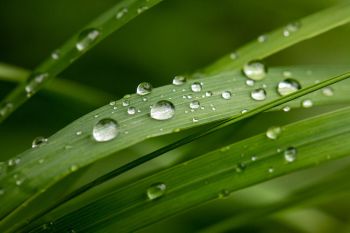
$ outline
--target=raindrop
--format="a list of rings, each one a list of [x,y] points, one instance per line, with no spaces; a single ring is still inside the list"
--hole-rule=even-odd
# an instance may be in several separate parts
[[[175,76],[172,81],[173,85],[179,86],[180,85],[184,85],[182,84],[186,83],[186,77],[182,76]]]
[[[297,157],[297,149],[294,147],[288,147],[284,152],[284,159],[289,163],[291,163],[295,161]]]
[[[146,95],[151,93],[152,89],[152,85],[150,83],[146,82],[141,82],[143,83],[140,83],[137,87],[136,93],[139,95]]]
[[[313,104],[312,100],[308,99],[307,100],[303,100],[302,103],[302,107],[306,108],[310,108],[314,105]]]
[[[277,90],[277,91],[281,96],[285,96],[292,93],[297,91],[301,89],[301,85],[300,84],[297,80],[288,78],[278,83]]]
[[[289,78],[292,77],[292,73],[289,71],[283,71],[282,74],[285,78]]]
[[[117,136],[119,132],[119,128],[118,123],[114,120],[110,118],[103,118],[105,119],[101,119],[93,128],[92,135],[95,141],[100,142],[104,142],[109,141],[113,139]]]
[[[245,83],[246,83],[247,86],[254,86],[255,82],[255,81],[251,79],[247,79]]]
[[[192,120],[193,123],[196,123],[200,120],[196,117],[193,117]]]
[[[148,7],[146,6],[142,6],[144,7],[141,7],[137,9],[137,13],[140,14],[148,9]]]
[[[78,136],[82,135],[82,131],[77,131],[76,134]]]
[[[202,86],[201,83],[198,82],[194,82],[191,86],[191,90],[194,92],[200,92],[202,90]]]
[[[69,168],[70,173],[71,172],[74,172],[78,170],[78,165],[72,164]]]
[[[25,90],[27,97],[31,97],[34,93],[38,91],[39,88],[45,80],[46,79],[49,77],[48,73],[33,73],[28,79],[26,83]]]
[[[91,28],[83,31],[79,34],[77,44],[76,42],[76,47],[78,51],[84,51],[94,43],[100,35],[100,31],[96,29]]]
[[[223,91],[221,95],[223,99],[227,100],[231,99],[232,95],[230,91]]]
[[[230,59],[235,60],[238,58],[238,53],[236,52],[232,52],[230,55]]]
[[[230,196],[231,192],[229,190],[225,189],[221,191],[218,196],[220,199],[226,198]]]
[[[243,73],[247,78],[258,81],[264,79],[267,73],[267,69],[265,65],[260,61],[256,60],[254,60],[244,65],[243,69]]]
[[[247,109],[243,109],[242,111],[241,109],[241,114],[244,114],[248,112],[248,110]]]
[[[266,93],[265,89],[261,88],[260,88],[253,90],[251,93],[252,100],[253,99],[258,101],[262,101],[266,99],[266,97],[267,93]]]
[[[285,112],[289,112],[291,109],[291,107],[289,106],[284,106],[282,110]]]
[[[274,169],[275,168],[272,167],[268,168],[268,173],[272,174],[273,172],[274,174]]]
[[[127,112],[129,115],[134,115],[136,112],[136,108],[134,107],[128,107]]]
[[[200,102],[197,100],[195,100],[191,102],[190,103],[189,105],[191,109],[198,109],[200,106]]]
[[[124,8],[120,10],[116,15],[116,19],[118,20],[122,18],[123,18],[123,17],[128,11],[128,9],[126,8]]]
[[[3,188],[0,188],[0,196],[3,195],[4,195],[5,191]]]
[[[268,36],[264,34],[265,35],[260,35],[257,39],[258,42],[261,43],[266,42],[268,40]]]
[[[286,37],[288,37],[293,33],[297,32],[300,29],[301,25],[299,22],[293,22],[295,23],[291,23],[286,26],[283,31],[283,35]]]
[[[129,100],[124,100],[123,99],[122,104],[124,107],[129,106],[130,103]]]
[[[58,50],[56,50],[51,53],[51,58],[54,60],[58,60],[60,57],[60,51]]]
[[[116,105],[116,101],[112,101],[108,104],[111,106],[112,106]]]
[[[244,171],[246,167],[247,166],[243,163],[240,163],[236,165],[236,169],[235,169],[237,173],[240,173]]]
[[[45,144],[48,142],[48,139],[44,137],[40,136],[38,137],[37,137],[33,140],[32,144],[32,148],[36,148]]]
[[[13,104],[8,102],[5,102],[4,104],[3,102],[0,108],[0,117],[3,117],[7,115],[11,112],[13,108]]]
[[[152,118],[156,120],[166,120],[172,118],[175,114],[175,106],[170,101],[164,100],[160,100],[162,101],[158,101],[156,104],[155,103],[151,109],[150,114],[151,118]]]
[[[9,159],[7,163],[8,167],[13,167],[17,165],[21,162],[21,159],[17,157],[14,158],[10,159]]]
[[[156,183],[152,185],[147,189],[146,193],[149,200],[153,200],[159,198],[164,195],[164,194],[166,190],[166,185],[163,183]]]
[[[326,87],[322,89],[322,94],[325,96],[333,96],[334,94],[334,92],[332,88],[330,87]]]
[[[205,96],[207,97],[211,97],[213,95],[212,91],[206,91]]]
[[[275,126],[268,128],[268,131],[267,129],[266,134],[267,138],[274,140],[278,138],[282,131],[281,127]]]

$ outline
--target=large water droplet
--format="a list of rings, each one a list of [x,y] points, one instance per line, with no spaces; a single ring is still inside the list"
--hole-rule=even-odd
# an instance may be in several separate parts
[[[37,92],[40,87],[45,80],[46,79],[49,77],[48,73],[33,73],[28,79],[26,83],[25,90],[27,97],[31,97],[35,92]]]
[[[150,113],[151,118],[158,120],[166,120],[172,118],[175,114],[175,107],[170,101],[164,100],[160,100],[162,101],[159,101],[155,104],[152,107]]]
[[[223,99],[227,100],[231,99],[232,95],[230,91],[223,91],[221,95]]]
[[[202,86],[201,83],[197,82],[194,82],[193,84],[192,82],[191,89],[193,92],[200,92],[202,90]]]
[[[298,31],[299,30],[301,26],[300,22],[293,22],[295,23],[291,23],[286,26],[283,31],[283,35],[286,37],[288,37],[292,34]]]
[[[76,47],[78,51],[84,51],[94,43],[100,35],[100,31],[96,29],[91,28],[83,31],[79,34],[77,44],[76,42]]]
[[[37,137],[33,140],[32,144],[32,148],[35,148],[47,143],[48,141],[48,139],[44,137],[40,136],[38,137]]]
[[[100,142],[104,142],[109,141],[115,138],[119,133],[119,128],[118,123],[114,120],[110,118],[103,118],[105,119],[101,119],[94,127],[93,130],[92,135],[95,141]]]
[[[143,83],[140,83],[137,87],[136,93],[139,95],[146,95],[151,93],[152,89],[152,85],[150,83],[146,82],[141,82]]]
[[[198,109],[200,106],[200,102],[196,100],[193,101],[189,103],[191,104],[189,105],[191,109]]]
[[[264,90],[266,89],[261,88],[257,88],[259,89],[256,89],[251,92],[251,96],[254,100],[261,101],[265,100],[267,95],[266,91]]]
[[[267,69],[265,65],[260,61],[256,60],[254,60],[244,65],[243,69],[243,73],[247,78],[258,81],[259,80],[261,80],[265,78],[267,73]]]
[[[275,126],[268,128],[268,130],[266,132],[266,136],[270,139],[274,140],[278,138],[282,131],[281,127]]]
[[[149,200],[153,200],[159,198],[164,195],[164,194],[166,190],[166,185],[163,183],[157,183],[152,185],[148,188],[146,193]]]
[[[288,147],[284,152],[284,157],[287,162],[290,163],[295,161],[297,157],[297,149],[294,147]]]
[[[136,112],[136,108],[131,106],[132,107],[128,107],[127,112],[129,115],[134,115]]]
[[[182,85],[185,83],[186,83],[186,77],[182,76],[175,76],[173,79],[172,84],[177,86]]]
[[[288,78],[278,83],[277,90],[278,93],[282,96],[284,96],[292,93],[297,91],[301,89],[301,85],[300,84],[297,80]]]

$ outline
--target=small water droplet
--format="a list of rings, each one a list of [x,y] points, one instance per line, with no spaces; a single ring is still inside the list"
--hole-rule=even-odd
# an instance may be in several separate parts
[[[100,31],[96,29],[91,28],[85,30],[80,33],[77,40],[76,47],[78,51],[84,51],[94,43],[100,35]]]
[[[198,82],[195,82],[191,84],[191,90],[194,92],[200,92],[202,89],[202,84]]]
[[[20,163],[21,161],[21,159],[17,157],[11,159],[9,159],[7,163],[7,164],[9,168],[14,167]]]
[[[267,41],[268,40],[268,36],[264,34],[262,35],[260,35],[257,39],[257,40],[259,43],[263,43]]]
[[[5,190],[2,188],[0,188],[0,196],[5,194]]]
[[[162,101],[158,101],[156,104],[155,103],[151,109],[150,114],[151,118],[152,118],[156,120],[166,120],[172,118],[175,114],[175,106],[170,101],[164,100],[160,100]]]
[[[129,100],[123,100],[122,103],[123,106],[125,107],[129,106],[130,103]]]
[[[301,25],[300,22],[293,22],[295,23],[291,23],[286,26],[283,31],[283,36],[288,37],[292,34],[296,32],[300,29]]]
[[[266,132],[267,139],[268,138],[274,140],[278,138],[282,131],[281,127],[277,126],[275,126],[268,128],[268,130]]]
[[[123,18],[123,17],[128,11],[128,9],[126,8],[124,8],[119,11],[118,12],[116,15],[116,19],[118,20]]]
[[[48,142],[48,139],[44,137],[40,136],[38,137],[37,137],[33,140],[32,144],[32,148],[36,148],[45,144]]]
[[[330,87],[326,87],[322,89],[322,94],[325,96],[333,96],[334,94],[334,90]]]
[[[230,91],[223,91],[221,95],[223,99],[227,100],[231,99],[232,95]]]
[[[278,83],[277,90],[278,93],[282,96],[284,96],[292,93],[297,91],[301,89],[301,85],[300,84],[297,80],[288,78]]]
[[[259,101],[262,101],[266,99],[267,94],[265,90],[266,89],[260,88],[256,89],[251,92],[251,94],[252,99]]]
[[[147,10],[148,8],[148,6],[143,6],[137,9],[137,13],[140,14]]]
[[[243,109],[242,111],[241,109],[241,114],[244,114],[248,112],[248,110],[247,109]]]
[[[51,53],[51,58],[54,60],[58,60],[60,57],[60,51],[58,50],[56,50]]]
[[[237,173],[241,173],[245,170],[246,166],[244,163],[240,163],[236,165],[236,169],[235,169]]]
[[[291,109],[291,107],[289,106],[284,106],[282,110],[285,112],[289,112]]]
[[[254,86],[255,82],[255,81],[251,79],[247,79],[245,83],[246,83],[247,86]]]
[[[256,161],[257,159],[257,157],[256,156],[252,156],[251,159],[252,161]]]
[[[137,87],[136,93],[139,95],[146,95],[151,93],[152,89],[152,85],[150,83],[146,82],[141,82],[143,83],[140,83]]]
[[[164,183],[156,183],[152,185],[147,189],[146,193],[149,200],[153,200],[162,197],[165,193],[167,187],[166,186]]]
[[[175,76],[172,81],[173,85],[180,86],[178,85],[182,85],[186,83],[186,77],[182,76]]]
[[[312,100],[308,99],[307,100],[303,100],[302,103],[302,107],[306,108],[310,108],[314,105],[313,104]]]
[[[195,101],[191,101],[189,105],[191,109],[198,109],[200,106],[200,102],[197,100],[193,100]]]
[[[70,173],[71,172],[74,172],[78,170],[78,165],[72,164],[69,168]]]
[[[45,80],[49,77],[48,73],[33,73],[28,79],[25,86],[25,91],[27,95],[27,97],[30,97],[37,92],[40,87]]]
[[[282,74],[285,78],[291,78],[292,77],[292,73],[289,71],[283,71]]]
[[[213,95],[212,91],[206,91],[205,96],[207,97],[211,97]]]
[[[0,107],[0,117],[4,117],[8,115],[12,110],[13,108],[13,104],[9,102],[4,102]]]
[[[78,136],[82,135],[82,131],[77,131],[76,134]]]
[[[92,135],[95,141],[100,142],[104,142],[109,141],[115,138],[116,138],[119,133],[119,128],[118,123],[114,120],[110,118],[104,118],[97,122],[95,126],[93,128]]]
[[[295,161],[297,157],[297,149],[294,147],[288,147],[284,152],[284,159],[289,163],[291,163]]]
[[[261,62],[262,61],[254,60],[244,65],[243,70],[243,74],[248,78],[257,81],[261,80],[265,78],[267,73],[267,69],[265,65]]]
[[[230,59],[232,60],[236,60],[238,57],[238,53],[236,52],[232,52],[230,55]]]
[[[272,167],[268,168],[268,173],[272,174],[273,172],[274,174],[274,169],[275,168]]]
[[[132,107],[128,107],[127,112],[129,115],[134,115],[136,112],[136,108],[131,106]]]
[[[231,193],[229,190],[225,189],[221,191],[218,196],[221,200],[222,199],[229,197]]]
[[[193,117],[192,120],[193,123],[196,123],[200,120],[196,117]]]

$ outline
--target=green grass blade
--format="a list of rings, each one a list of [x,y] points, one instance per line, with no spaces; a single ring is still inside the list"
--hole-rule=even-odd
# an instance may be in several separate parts
[[[243,225],[250,224],[259,221],[263,221],[264,219],[272,214],[278,213],[310,202],[315,203],[323,202],[334,198],[334,196],[350,191],[350,184],[347,180],[350,174],[349,171],[349,166],[347,168],[336,172],[336,173],[315,184],[302,188],[290,194],[281,200],[275,203],[264,206],[260,206],[256,208],[247,210],[246,212],[240,213],[230,218],[224,220],[206,228],[200,231],[200,233],[209,233],[213,232],[217,233],[224,232],[240,227]]]
[[[223,73],[207,78],[197,80],[203,83],[203,90],[199,93],[191,92],[190,83],[180,86],[169,85],[154,89],[145,102],[141,96],[133,95],[128,99],[131,105],[142,112],[130,117],[126,112],[127,107],[122,106],[123,99],[96,110],[79,119],[49,138],[49,142],[45,145],[38,148],[28,150],[18,156],[20,162],[17,166],[11,167],[5,176],[1,177],[0,186],[6,190],[6,194],[0,197],[3,204],[0,214],[4,217],[11,212],[0,224],[0,229],[5,229],[10,226],[14,227],[23,223],[16,216],[41,193],[37,189],[46,189],[76,170],[70,167],[82,168],[96,161],[148,138],[171,133],[176,131],[226,119],[233,116],[234,120],[230,122],[226,121],[225,125],[248,117],[263,111],[341,80],[347,78],[347,74],[331,79],[326,78],[335,71],[330,69],[314,69],[311,76],[305,68],[288,69],[297,76],[299,81],[304,88],[300,91],[284,97],[280,98],[275,90],[277,82],[285,78],[281,75],[285,68],[271,69],[267,78],[258,85],[266,85],[268,96],[266,100],[261,102],[252,100],[250,96],[250,91],[257,87],[245,86],[245,78],[237,71]],[[95,143],[91,137],[91,131],[96,122],[105,117],[110,117],[118,121],[120,126],[120,134],[115,141],[104,143]],[[168,121],[155,121],[149,117],[149,106],[160,100],[170,98],[176,107],[176,117]],[[343,83],[334,85],[334,97],[323,96],[322,92],[316,92],[306,97],[313,100],[317,104],[349,102],[348,95],[344,94],[348,91],[348,80]],[[199,98],[203,108],[193,112],[189,111],[189,104],[192,100]],[[231,91],[235,96],[229,100],[224,100],[221,96],[222,91]],[[20,186],[16,185],[16,180],[12,176],[20,173],[24,180]],[[175,145],[170,145],[172,149],[195,138],[188,138]],[[289,105],[296,107],[300,107],[300,99]],[[214,96],[208,97],[204,96],[205,91],[212,91]],[[251,110],[241,116],[242,109]],[[199,121],[194,123],[191,118],[198,117]],[[184,96],[192,95],[192,99],[183,99]],[[159,152],[155,152],[150,156],[159,155]],[[84,148],[84,156],[82,156],[81,148]],[[162,153],[170,148],[161,149]],[[338,69],[339,73],[347,69]],[[314,85],[317,80],[322,82]],[[82,132],[78,136],[76,132]]]
[[[345,24],[350,21],[350,4],[348,3],[336,5],[336,6],[316,13],[297,21],[300,25],[299,31],[298,30],[287,37],[283,36],[284,27],[278,29],[266,34],[267,40],[261,43],[257,39],[240,48],[235,52],[237,55],[237,59],[232,59],[230,54],[204,69],[204,73],[212,73],[221,72],[225,70],[239,69],[246,63],[252,60],[258,59],[262,59],[266,57],[302,41],[311,38],[334,28]]]
[[[4,121],[9,115],[29,99],[34,94],[41,89],[44,84],[58,75],[76,60],[109,35],[146,10],[161,2],[161,0],[124,0],[119,2],[113,7],[85,26],[82,30],[67,41],[58,49],[59,57],[58,59],[54,59],[50,56],[34,70],[33,74],[44,74],[42,80],[35,82],[33,90],[31,90],[29,96],[25,89],[27,83],[22,83],[5,98],[0,105],[3,106],[9,103],[13,106],[0,116],[0,122]],[[80,46],[80,49],[77,49],[77,42],[81,40],[80,34],[92,29],[96,30],[94,32],[84,36],[85,40],[83,42],[84,46]]]
[[[112,99],[113,99],[113,95],[105,92],[73,81],[62,79],[55,79],[43,87],[44,91],[76,101],[96,107],[100,106]],[[28,70],[10,65],[2,63],[0,63],[0,80],[18,83],[25,82],[26,78],[31,74]]]
[[[175,166],[120,188],[77,210],[63,216],[50,216],[54,227],[53,232],[63,232],[69,230],[88,232],[108,232],[115,228],[120,232],[132,232],[153,223],[165,218],[218,198],[222,198],[224,192],[230,192],[286,174],[322,163],[350,155],[350,107],[282,127],[282,133],[277,140],[270,140],[263,134],[255,136]],[[157,199],[151,200],[147,198],[146,191],[151,185],[159,182],[164,183],[167,187],[164,195]],[[284,150],[292,146],[298,150],[294,161],[288,162],[284,156]],[[41,232],[40,228],[32,232]],[[256,159],[252,160],[253,155]]]

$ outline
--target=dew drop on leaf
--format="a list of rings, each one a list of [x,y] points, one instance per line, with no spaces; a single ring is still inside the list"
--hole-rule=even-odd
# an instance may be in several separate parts
[[[310,108],[314,105],[313,104],[312,100],[308,99],[304,100],[302,102],[302,107],[305,108]]]
[[[186,83],[186,77],[182,76],[175,76],[172,81],[172,84],[177,86],[182,85]]]
[[[116,19],[119,20],[123,18],[124,16],[128,11],[128,9],[126,8],[122,8],[124,9],[119,10],[117,14],[116,15]]]
[[[136,108],[131,106],[132,107],[128,107],[127,112],[129,115],[134,115],[136,112]]]
[[[141,82],[143,83],[140,83],[137,87],[136,93],[139,95],[146,95],[151,93],[152,89],[152,85],[150,83],[146,82]]]
[[[268,138],[274,140],[276,140],[280,135],[282,131],[281,127],[277,126],[273,126],[269,128],[268,129],[266,132],[267,139]]]
[[[251,92],[251,98],[258,101],[262,101],[266,99],[267,94],[265,90],[266,89],[260,88],[256,89]]]
[[[4,102],[0,107],[0,117],[4,117],[8,115],[12,110],[13,108],[13,104],[9,102]]]
[[[259,43],[263,43],[267,41],[268,40],[268,36],[264,34],[262,35],[260,35],[257,39],[257,40]]]
[[[288,147],[284,152],[284,159],[289,163],[294,162],[296,160],[297,156],[297,149],[294,147]]]
[[[246,83],[247,86],[254,86],[255,82],[255,81],[251,79],[247,79],[245,83]]]
[[[260,61],[256,60],[254,60],[244,65],[243,70],[243,74],[248,78],[257,81],[261,80],[265,78],[267,73],[267,69],[265,65],[265,64]]]
[[[238,57],[238,53],[236,52],[232,52],[230,55],[230,59],[232,60],[236,60]]]
[[[292,93],[297,91],[301,89],[301,85],[300,84],[297,80],[289,78],[278,83],[277,90],[278,94],[282,96],[285,96]]]
[[[152,118],[156,120],[167,120],[171,118],[175,115],[175,106],[170,101],[164,100],[160,100],[162,101],[159,101],[151,107],[150,114],[151,118]]]
[[[212,91],[206,91],[205,95],[206,97],[210,97],[214,95],[213,94]]]
[[[198,100],[195,100],[191,101],[189,105],[191,109],[196,109],[200,108],[200,102]]]
[[[110,118],[104,118],[97,122],[95,126],[93,128],[92,135],[94,140],[98,142],[104,142],[112,140],[117,137],[117,136],[119,133],[119,128],[118,123],[114,120]]]
[[[191,84],[191,90],[194,92],[200,92],[202,90],[202,86],[201,83],[197,82],[195,82]]]
[[[227,100],[231,99],[232,95],[230,91],[223,91],[221,95],[223,99]]]
[[[149,200],[153,200],[159,198],[165,194],[166,189],[166,185],[163,183],[156,183],[152,185],[147,189],[146,193]]]
[[[284,37],[288,37],[292,34],[296,32],[300,29],[301,25],[301,23],[299,22],[293,22],[295,23],[291,23],[286,26],[285,27],[283,31],[283,35]]]
[[[48,73],[33,73],[28,79],[25,86],[25,90],[27,97],[31,97],[34,93],[36,93],[44,81],[49,77]]]
[[[322,94],[325,96],[333,96],[334,95],[334,91],[331,87],[327,87],[322,89]]]
[[[58,60],[60,57],[60,51],[58,50],[56,50],[51,53],[51,58],[54,60]]]
[[[48,142],[48,139],[44,137],[40,136],[38,137],[37,137],[33,140],[32,144],[32,148],[36,148],[45,144]]]
[[[92,28],[91,28],[83,31],[79,34],[76,45],[76,49],[79,51],[84,51],[94,43],[100,35],[100,31],[96,29]]]
[[[291,109],[291,107],[289,106],[285,106],[281,109],[285,112],[289,112]]]

